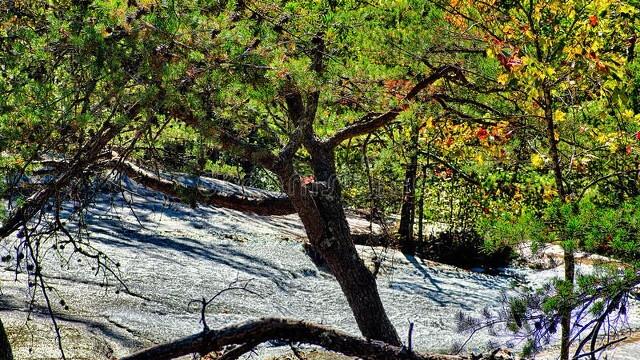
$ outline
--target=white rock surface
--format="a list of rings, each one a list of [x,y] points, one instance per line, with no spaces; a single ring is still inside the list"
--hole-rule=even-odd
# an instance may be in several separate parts
[[[189,306],[190,300],[211,296],[236,279],[251,279],[250,289],[258,295],[238,291],[224,293],[207,311],[207,322],[212,328],[262,316],[283,316],[320,322],[356,334],[358,329],[337,283],[329,273],[316,267],[304,253],[301,241],[305,233],[296,215],[263,217],[220,208],[200,207],[193,209],[181,204],[167,203],[161,195],[129,183],[132,193],[126,195],[130,207],[120,194],[102,194],[91,209],[87,222],[92,244],[118,262],[125,282],[134,295],[124,293],[111,278],[107,287],[98,286],[104,278],[93,274],[90,260],[74,256],[67,267],[51,250],[45,271],[48,282],[56,290],[49,292],[63,330],[63,343],[70,358],[108,359],[113,356],[120,356],[149,345],[171,340],[201,331],[198,305]],[[498,307],[500,295],[526,280],[547,278],[559,273],[558,269],[535,272],[528,270],[510,271],[511,275],[493,276],[471,272],[402,255],[395,251],[376,248],[359,247],[364,257],[385,256],[386,260],[378,282],[380,294],[391,319],[404,338],[410,321],[415,323],[413,338],[416,349],[427,351],[448,351],[454,342],[466,339],[455,331],[455,314],[460,310],[478,315],[485,307]],[[24,274],[16,274],[12,268],[5,268],[1,273],[0,316],[10,331],[17,359],[59,358],[54,335],[43,307],[42,296],[38,295],[31,321],[25,323],[30,295]],[[480,350],[490,339],[505,344],[509,339],[493,337],[486,333],[479,333],[470,343],[469,350]],[[367,229],[368,223],[361,219],[351,219],[353,227]],[[1,255],[11,250],[4,240],[0,245]],[[70,308],[66,311],[57,303],[63,298]],[[620,349],[614,359],[632,359],[620,355]],[[274,351],[262,348],[261,356]]]

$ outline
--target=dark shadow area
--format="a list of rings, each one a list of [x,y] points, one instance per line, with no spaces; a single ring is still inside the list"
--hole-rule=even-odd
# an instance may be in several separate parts
[[[504,247],[494,252],[488,253],[484,247],[484,241],[480,235],[473,231],[447,231],[434,235],[430,235],[424,242],[416,242],[415,250],[415,254],[422,258],[467,269],[476,269],[486,273],[495,275],[499,274],[499,269],[508,266],[515,257],[513,250],[509,247]]]
[[[138,252],[143,252],[150,256],[161,258],[168,261],[175,261],[171,254],[173,252],[179,252],[182,256],[186,256],[194,259],[205,260],[231,267],[239,272],[248,274],[253,277],[264,278],[270,278],[283,292],[288,289],[287,283],[292,277],[290,272],[276,264],[240,251],[237,247],[225,244],[207,244],[187,237],[175,235],[170,237],[155,233],[147,233],[127,227],[126,223],[113,219],[101,219],[90,223],[90,230],[92,234],[92,241],[99,242],[111,247],[124,248],[133,248]]]

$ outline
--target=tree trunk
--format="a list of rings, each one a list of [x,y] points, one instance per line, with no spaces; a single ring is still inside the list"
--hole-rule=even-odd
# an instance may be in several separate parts
[[[399,229],[399,239],[401,248],[403,252],[411,254],[415,253],[414,229],[415,219],[415,190],[418,162],[418,157],[417,153],[413,153],[406,168],[403,192],[403,199],[401,209],[401,215]]]
[[[563,202],[567,202],[567,193],[563,181],[563,177],[556,137],[555,132],[555,125],[553,117],[553,100],[550,88],[544,88],[545,117],[547,128],[547,138],[549,146],[549,154],[551,158],[555,181],[558,195]],[[571,329],[571,317],[572,309],[569,307],[561,311],[561,349],[560,360],[568,360],[570,355]],[[575,274],[575,258],[572,250],[564,248],[564,271],[565,281],[571,285],[571,289],[573,289]]]
[[[323,149],[319,143],[312,151],[312,165],[315,177],[315,183],[303,185],[292,164],[285,164],[278,172],[282,184],[305,227],[310,243],[324,259],[341,287],[355,318],[357,324],[363,336],[398,346],[401,342],[383,307],[377,288],[375,278],[359,256],[350,236],[350,231],[342,204],[340,185],[336,176],[332,149]]]
[[[405,174],[405,179],[403,185],[403,198],[402,202],[400,223],[398,232],[401,250],[406,253],[414,254],[416,247],[414,236],[415,212],[415,190],[418,164],[419,128],[415,123],[411,130],[410,149],[409,161],[406,167]]]
[[[11,347],[1,319],[0,320],[0,360],[13,360],[13,357]]]
[[[418,242],[422,243],[424,240],[424,226],[423,222],[424,216],[424,200],[427,175],[426,176],[427,166],[423,164],[422,169],[422,182],[421,187],[419,204],[418,213]]]

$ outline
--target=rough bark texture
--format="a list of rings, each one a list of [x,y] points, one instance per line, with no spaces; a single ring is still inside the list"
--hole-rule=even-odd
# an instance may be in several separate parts
[[[378,292],[375,278],[360,258],[353,243],[343,207],[340,184],[337,177],[335,163],[335,148],[340,142],[361,132],[370,132],[397,116],[397,110],[388,111],[389,116],[370,122],[366,121],[355,127],[349,127],[339,132],[331,139],[324,141],[319,140],[314,132],[313,124],[316,118],[320,96],[319,91],[302,94],[294,82],[289,81],[282,92],[286,103],[289,122],[295,126],[296,130],[290,137],[290,142],[280,154],[277,164],[273,168],[305,227],[310,244],[323,258],[338,282],[348,302],[360,331],[366,338],[378,340],[394,345],[401,345],[400,340],[393,325],[387,316]],[[294,167],[294,155],[300,147],[304,147],[310,155],[309,163],[313,171],[314,182],[303,184]],[[313,39],[312,63],[311,70],[319,74],[323,72],[324,44],[323,33],[318,33]],[[445,77],[449,69],[433,77]],[[420,82],[421,89],[427,86],[426,82]]]
[[[501,357],[493,355],[479,356],[428,354],[419,354],[402,347],[390,345],[379,341],[372,341],[350,335],[324,326],[297,320],[274,318],[265,318],[216,330],[209,330],[168,343],[153,347],[122,358],[120,360],[164,360],[195,353],[206,354],[214,351],[218,351],[229,345],[237,345],[231,352],[236,352],[234,356],[240,355],[238,349],[250,351],[251,347],[244,344],[256,345],[271,340],[282,340],[317,345],[332,351],[369,360],[465,360],[500,359]]]
[[[291,167],[285,168],[280,172],[279,176],[305,227],[310,243],[325,260],[332,273],[336,278],[348,302],[360,330],[366,338],[380,340],[393,345],[400,345],[401,343],[395,329],[387,316],[378,293],[375,278],[358,255],[354,244],[350,236],[350,232],[342,204],[341,198],[340,185],[336,177],[332,149],[325,149],[318,144],[312,153],[312,161],[316,182],[304,186]]]
[[[13,357],[11,347],[1,319],[0,320],[0,360],[13,360]]]

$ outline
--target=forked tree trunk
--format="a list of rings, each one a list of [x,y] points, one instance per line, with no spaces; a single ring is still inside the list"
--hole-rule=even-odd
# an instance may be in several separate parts
[[[5,330],[1,318],[0,321],[0,360],[13,360],[13,357],[11,347]]]
[[[342,203],[340,185],[336,177],[332,150],[316,149],[312,154],[312,164],[316,182],[304,186],[290,164],[286,165],[278,174],[284,188],[291,200],[305,227],[310,243],[324,259],[341,287],[363,336],[399,346],[401,342],[394,327],[387,316],[379,295],[375,278],[359,256],[351,239],[348,225]]]

